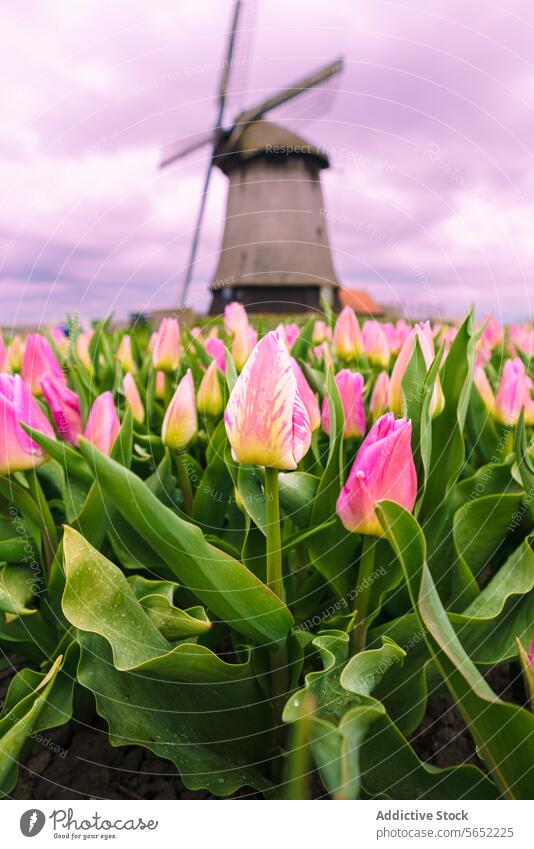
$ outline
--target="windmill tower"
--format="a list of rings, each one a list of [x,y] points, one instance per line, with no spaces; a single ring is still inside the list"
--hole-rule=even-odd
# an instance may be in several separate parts
[[[180,298],[181,305],[185,307],[194,268],[211,175],[214,165],[228,177],[228,191],[224,232],[218,263],[210,286],[212,294],[210,314],[219,314],[232,299],[241,302],[252,312],[295,312],[320,307],[320,292],[329,289],[335,306],[339,284],[331,256],[320,177],[321,170],[330,166],[327,154],[299,136],[265,118],[269,112],[328,80],[343,69],[339,59],[240,114],[228,129],[223,126],[224,109],[242,2],[236,0],[218,97],[219,109],[214,129],[193,143],[174,151],[163,159],[160,167],[165,167],[206,145],[211,145],[211,154],[205,179],[189,260]]]

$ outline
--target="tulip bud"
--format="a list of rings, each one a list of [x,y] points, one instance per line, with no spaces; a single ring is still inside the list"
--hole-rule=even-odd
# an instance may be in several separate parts
[[[277,332],[273,331],[264,336],[255,347],[233,389],[224,414],[225,425],[233,456],[237,462],[254,464],[284,470],[294,470],[309,448],[311,439],[311,427],[308,413],[298,390],[297,381],[288,352]]]
[[[21,421],[28,426],[55,439],[53,428],[19,375],[0,374],[0,474],[4,475],[32,468],[44,462],[47,458],[40,446],[32,440],[19,423]]]
[[[513,426],[517,424],[521,410],[524,406],[527,388],[527,377],[525,367],[521,359],[515,358],[505,362],[495,397],[494,410],[496,419],[506,426]]]
[[[434,359],[434,353],[433,340],[429,323],[425,322],[416,325],[405,339],[392,371],[389,386],[389,406],[395,415],[400,415],[402,411],[403,399],[402,380],[413,354],[416,337],[419,343],[428,372]],[[430,408],[431,415],[436,416],[443,411],[444,399],[439,377],[436,377]]]
[[[386,334],[378,321],[366,321],[363,326],[361,336],[364,351],[369,361],[373,364],[385,368],[389,365],[390,353],[389,345]]]
[[[155,388],[155,397],[161,400],[165,398],[165,374],[161,371],[156,371]]]
[[[162,441],[168,447],[174,449],[185,448],[189,443],[198,430],[195,391],[191,370],[188,369],[178,386],[164,416],[162,427]]]
[[[287,345],[290,351],[300,333],[300,328],[298,324],[294,323],[290,323],[285,326],[285,336]]]
[[[480,395],[488,411],[493,412],[495,400],[493,390],[485,372],[483,367],[480,365],[476,365],[474,371],[474,381],[476,388]]]
[[[11,372],[19,371],[21,368],[24,350],[24,344],[19,334],[12,337],[7,349],[7,370]]]
[[[90,410],[85,430],[84,437],[102,452],[109,455],[120,429],[120,422],[117,415],[111,392],[106,391],[96,398]]]
[[[371,396],[369,407],[370,414],[375,419],[379,418],[386,410],[388,405],[389,377],[388,373],[382,370],[376,379]]]
[[[321,416],[319,404],[316,395],[312,390],[302,370],[296,360],[292,356],[291,361],[297,384],[297,388],[308,414],[312,433],[319,428],[321,423]]]
[[[133,356],[131,342],[131,337],[125,333],[122,338],[118,347],[116,356],[121,368],[125,372],[129,371],[132,372],[136,371],[137,367]]]
[[[215,360],[213,360],[206,370],[200,384],[197,396],[197,405],[199,413],[206,416],[218,417],[223,412],[223,397],[218,375],[220,371]]]
[[[375,506],[380,500],[387,499],[395,502],[410,511],[414,508],[417,492],[417,480],[411,445],[411,422],[404,419],[395,420],[393,413],[387,413],[374,424],[362,444],[356,456],[353,466],[337,500],[336,510],[345,528],[350,531],[373,536],[383,536],[383,531],[375,512]]]
[[[154,368],[170,374],[175,371],[179,364],[181,354],[180,335],[179,325],[176,319],[171,317],[167,317],[162,320],[154,345],[152,353]]]
[[[343,308],[338,317],[334,328],[333,341],[334,352],[338,358],[346,362],[351,362],[362,356],[362,341],[357,317],[353,309],[347,306]]]
[[[131,372],[127,372],[123,379],[123,389],[126,400],[126,402],[132,413],[133,419],[140,424],[144,423],[145,416],[145,412],[141,397],[135,380]]]
[[[78,395],[67,387],[65,383],[50,377],[46,377],[41,380],[41,389],[52,414],[59,436],[64,440],[76,446],[79,435],[84,432]]]
[[[60,364],[54,355],[47,339],[39,334],[30,334],[26,340],[22,368],[22,377],[34,395],[41,395],[41,380],[45,377],[50,377],[59,381],[65,383],[65,377]]]
[[[320,361],[324,361],[326,366],[330,368],[334,366],[334,362],[329,343],[325,341],[321,345],[317,346],[312,350],[316,358]]]
[[[237,372],[240,372],[243,368],[257,342],[257,333],[251,326],[247,325],[241,327],[236,331],[232,345],[232,356],[234,360]]]
[[[342,403],[344,418],[344,438],[350,438],[361,437],[365,434],[366,422],[363,400],[364,377],[360,374],[343,368],[335,377],[336,384]],[[322,426],[324,431],[330,435],[330,420],[328,400],[325,396],[323,400],[322,415]]]
[[[487,346],[491,350],[503,342],[504,333],[503,328],[494,315],[491,315],[487,324],[483,331],[479,341],[480,346],[483,347]]]
[[[312,337],[312,343],[315,345],[319,345],[323,343],[327,338],[327,327],[326,323],[322,320],[316,320],[314,326]]]
[[[90,331],[79,334],[76,341],[76,352],[78,357],[89,372],[92,368],[92,361],[89,348],[94,331]]]
[[[224,307],[224,324],[225,332],[230,336],[235,334],[248,325],[248,317],[245,309],[243,305],[237,302],[232,302]]]
[[[226,368],[226,359],[224,342],[216,337],[209,337],[205,343],[205,350],[212,358],[216,362],[218,367],[224,372]]]

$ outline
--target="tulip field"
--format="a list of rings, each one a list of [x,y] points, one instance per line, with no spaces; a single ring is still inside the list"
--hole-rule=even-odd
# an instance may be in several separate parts
[[[267,799],[534,799],[534,395],[534,329],[528,325],[502,326],[493,316],[478,322],[471,313],[457,324],[359,321],[352,309],[275,324],[233,302],[223,317],[191,327],[170,316],[157,329],[113,327],[108,320],[81,329],[76,323],[0,340],[0,663],[9,678],[0,713],[0,796],[10,796],[37,735],[103,721],[111,747],[140,746],[174,765],[185,789],[221,797],[259,795]],[[454,711],[464,749],[449,740],[445,766],[436,745],[424,752],[420,739],[439,740],[439,703]]]

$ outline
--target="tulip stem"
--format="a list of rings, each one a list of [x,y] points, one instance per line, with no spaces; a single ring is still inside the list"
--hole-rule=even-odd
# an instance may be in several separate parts
[[[179,484],[181,489],[184,503],[184,511],[188,516],[192,516],[192,509],[193,495],[192,488],[186,457],[185,449],[178,449],[175,453],[177,471]]]
[[[372,588],[372,574],[374,569],[377,540],[374,536],[364,535],[362,545],[358,575],[358,585],[356,589],[355,606],[357,613],[356,624],[351,634],[351,646],[353,654],[361,651],[365,648],[367,632],[369,625],[368,614]]]
[[[266,534],[267,583],[271,590],[281,599],[283,598],[283,583],[279,502],[278,469],[265,467],[265,474]]]

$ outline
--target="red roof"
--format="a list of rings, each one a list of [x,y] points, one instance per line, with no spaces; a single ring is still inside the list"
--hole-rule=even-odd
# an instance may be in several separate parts
[[[340,302],[343,307],[348,306],[352,307],[356,313],[364,315],[384,315],[384,310],[371,297],[366,291],[358,289],[352,289],[340,288],[339,293]]]

